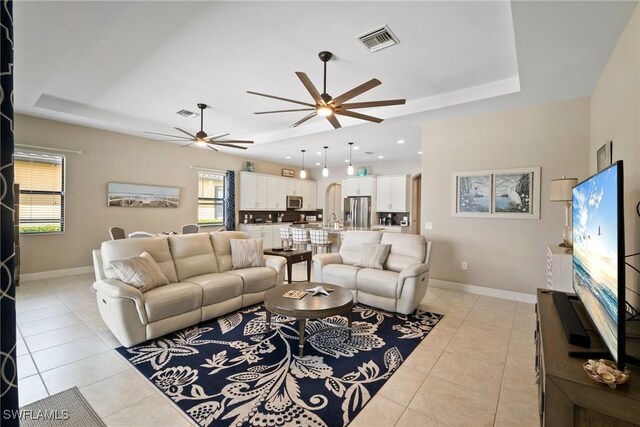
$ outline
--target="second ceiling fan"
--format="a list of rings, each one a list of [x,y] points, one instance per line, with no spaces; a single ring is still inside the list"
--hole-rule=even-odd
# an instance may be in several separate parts
[[[318,54],[320,59],[324,64],[323,94],[319,92],[304,72],[295,72],[313,99],[314,104],[252,91],[247,91],[247,93],[293,103],[306,106],[307,108],[281,110],[257,112],[253,114],[267,114],[287,112],[312,111],[308,115],[290,126],[296,127],[317,115],[324,116],[332,125],[336,129],[342,126],[335,115],[341,115],[372,122],[381,123],[383,119],[355,112],[349,110],[405,104],[406,99],[398,99],[375,101],[346,103],[351,99],[381,84],[378,79],[372,79],[334,98],[329,95],[326,90],[326,72],[327,62],[332,58],[333,54],[327,51],[323,51]]]
[[[210,136],[203,130],[203,118],[204,110],[208,108],[207,104],[201,103],[196,104],[200,110],[201,125],[200,130],[195,135],[180,128],[177,127],[173,128],[188,136],[176,135],[172,135],[154,132],[144,131],[146,133],[176,138],[176,140],[164,140],[167,141],[192,141],[192,142],[182,146],[186,147],[196,143],[205,144],[209,148],[215,151],[220,151],[214,146],[226,147],[246,150],[246,147],[233,144],[253,144],[253,141],[243,140],[218,140],[230,134],[228,133],[221,133]]]

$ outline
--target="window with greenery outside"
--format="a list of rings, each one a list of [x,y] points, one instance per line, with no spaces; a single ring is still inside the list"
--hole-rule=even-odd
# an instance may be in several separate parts
[[[224,221],[224,173],[203,172],[199,172],[198,199],[198,224],[203,225],[223,225]]]

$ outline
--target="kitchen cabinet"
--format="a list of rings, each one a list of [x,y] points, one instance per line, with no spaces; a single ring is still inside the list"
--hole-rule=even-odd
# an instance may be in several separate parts
[[[302,210],[308,211],[317,209],[317,185],[315,181],[287,178],[270,175],[248,172],[240,172],[240,210],[283,211],[287,210],[286,200],[287,196],[299,196],[303,197],[303,206]]]
[[[240,191],[241,189],[240,206],[240,210],[263,210],[267,209],[267,175],[248,173],[240,173]]]
[[[302,187],[303,207],[301,210],[308,211],[312,211],[317,209],[317,198],[316,196],[317,186],[316,182],[312,181],[302,181],[301,185]]]
[[[251,239],[259,239],[263,240],[263,248],[267,249],[281,246],[280,242],[279,231],[281,224],[244,224],[240,224],[239,230],[248,233]]]
[[[286,195],[292,196],[302,196],[302,185],[303,181],[302,180],[294,179],[287,179],[286,182]]]
[[[267,176],[266,193],[266,209],[271,210],[279,210],[283,211],[286,210],[287,183],[286,179],[274,176]]]
[[[343,198],[353,196],[375,196],[376,186],[376,177],[371,176],[367,177],[361,177],[347,178],[342,181],[342,188]]]
[[[389,176],[381,176],[377,177],[376,190],[377,195],[376,208],[376,212],[408,212],[409,186],[409,177],[406,175],[391,175]]]

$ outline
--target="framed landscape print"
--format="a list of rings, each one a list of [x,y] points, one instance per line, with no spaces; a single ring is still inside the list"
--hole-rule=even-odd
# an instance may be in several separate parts
[[[457,172],[453,173],[454,193],[452,216],[463,217],[526,219],[540,219],[540,167],[527,168],[464,172]]]
[[[464,173],[454,174],[454,186],[455,190],[454,211],[454,216],[465,216],[476,217],[490,214],[491,204],[491,175],[480,172]]]
[[[612,141],[609,141],[602,146],[597,152],[597,173],[603,170],[612,164]]]
[[[107,206],[112,207],[158,207],[177,208],[179,204],[180,194],[180,189],[176,187],[166,187],[109,182],[107,192]]]

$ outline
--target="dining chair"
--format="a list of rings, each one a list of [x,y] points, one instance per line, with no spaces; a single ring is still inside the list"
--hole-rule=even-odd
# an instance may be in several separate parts
[[[181,230],[182,234],[190,234],[199,233],[200,229],[199,225],[193,224],[185,224],[187,225],[183,225]]]
[[[111,240],[115,240],[124,239],[127,237],[124,229],[120,227],[118,227],[112,226],[114,227],[110,227],[108,231],[110,236]]]
[[[288,227],[280,227],[280,234],[281,244],[283,248],[288,248],[292,245],[292,241],[291,228],[287,226]]]
[[[309,229],[310,236],[310,240],[312,247],[312,253],[313,255],[317,254],[318,248],[323,248],[323,253],[331,252],[331,248],[332,244],[329,240],[329,234],[327,230],[323,230]]]
[[[156,236],[154,234],[142,231],[136,231],[131,233],[127,236],[130,238],[137,238],[152,237]]]
[[[309,237],[308,230],[303,228],[291,227],[292,239],[292,243],[294,248],[306,250],[309,242]]]

